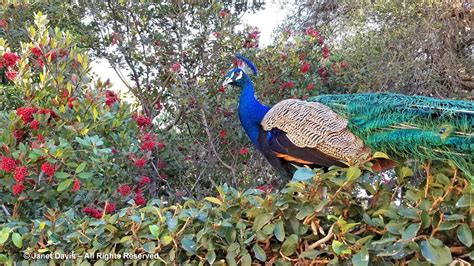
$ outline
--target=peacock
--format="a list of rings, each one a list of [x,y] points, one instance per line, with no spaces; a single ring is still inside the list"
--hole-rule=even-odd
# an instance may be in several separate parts
[[[244,130],[257,150],[263,154],[270,164],[286,177],[291,177],[297,167],[305,165],[310,167],[327,168],[334,166],[345,167],[349,164],[360,164],[371,162],[372,171],[384,171],[395,167],[397,161],[415,159],[425,162],[439,160],[445,162],[450,161],[472,181],[474,180],[474,103],[470,101],[444,100],[421,96],[411,96],[389,93],[375,93],[324,95],[311,97],[306,100],[290,99],[283,100],[270,107],[259,102],[256,98],[253,83],[247,72],[251,72],[256,76],[258,72],[252,61],[239,54],[236,57],[239,64],[226,75],[223,86],[232,85],[242,88],[238,108],[238,115]],[[377,152],[382,152],[390,157],[373,156]]]

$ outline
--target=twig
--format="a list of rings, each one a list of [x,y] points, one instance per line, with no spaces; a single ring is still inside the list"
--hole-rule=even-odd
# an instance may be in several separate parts
[[[424,166],[427,177],[426,180],[426,184],[424,193],[424,197],[426,198],[428,197],[429,187],[431,180],[430,168],[430,164],[429,161],[425,167]]]
[[[179,111],[175,119],[171,123],[166,126],[164,130],[167,131],[168,131],[174,127],[179,121],[183,115],[184,113],[184,109],[182,106]]]
[[[7,216],[11,216],[11,215],[8,210],[4,204],[1,205],[3,210]]]
[[[437,198],[433,203],[429,211],[430,216],[439,204],[445,200],[448,195],[452,190],[454,187],[454,183],[456,182],[457,178],[457,168],[455,168],[454,171],[453,177],[451,183],[445,193],[441,198]]]
[[[311,250],[316,248],[330,240],[334,235],[334,233],[332,232],[335,225],[335,222],[330,228],[328,231],[328,234],[323,238],[310,245],[307,250]]]
[[[206,133],[208,137],[209,142],[211,149],[215,155],[216,157],[221,163],[223,165],[230,170],[234,175],[235,171],[233,167],[229,165],[221,159],[216,150],[212,140],[212,136],[209,129],[205,115],[204,110],[202,109],[200,109],[202,118],[205,128]]]

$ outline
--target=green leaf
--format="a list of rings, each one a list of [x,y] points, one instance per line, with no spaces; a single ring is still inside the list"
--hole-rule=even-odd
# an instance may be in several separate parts
[[[273,234],[275,228],[275,224],[272,224],[270,223],[266,225],[261,229],[261,232],[268,236]]]
[[[413,223],[415,224],[411,224],[406,228],[402,231],[402,239],[405,240],[409,240],[416,236],[421,226],[421,223]]]
[[[294,174],[292,180],[293,181],[305,181],[315,176],[315,173],[310,169],[305,167],[301,167],[297,169],[297,170]]]
[[[469,207],[474,200],[471,194],[465,194],[457,201],[456,206],[457,208],[468,207]]]
[[[456,228],[458,224],[458,221],[446,221],[441,224],[441,226],[437,229],[440,231],[446,230],[450,230]]]
[[[255,219],[253,226],[253,230],[256,231],[260,230],[266,224],[273,218],[273,215],[269,213],[264,213],[259,215],[258,215]]]
[[[159,238],[160,231],[158,226],[156,225],[150,225],[149,228],[150,233],[156,238]]]
[[[14,244],[17,248],[21,248],[23,247],[23,243],[21,235],[18,233],[16,232],[12,234],[12,240]]]
[[[73,181],[73,179],[67,179],[63,181],[58,185],[57,190],[59,192],[66,190],[72,183]]]
[[[286,256],[291,256],[296,250],[298,242],[298,237],[296,234],[292,234],[284,241],[281,247],[281,252]]]
[[[449,221],[462,220],[466,218],[466,216],[464,215],[457,214],[454,214],[450,215],[446,215],[444,216],[444,220]]]
[[[70,176],[70,174],[65,172],[57,172],[55,173],[55,177],[57,177],[59,179],[64,179]]]
[[[451,253],[448,247],[443,244],[440,240],[431,238],[429,240],[425,240],[420,243],[420,247],[421,253],[425,259],[429,262],[433,264],[449,264],[452,262],[452,258]]]
[[[367,248],[366,247],[362,247],[361,250],[352,257],[352,262],[354,266],[364,266],[368,265],[369,261],[369,253]]]
[[[457,236],[460,241],[467,247],[471,247],[471,246],[473,242],[472,233],[469,227],[466,223],[464,223],[460,225],[457,230]]]
[[[325,252],[326,251],[318,250],[312,249],[314,250],[309,250],[305,251],[299,255],[300,258],[304,258],[313,259],[319,255]]]
[[[371,157],[375,158],[379,158],[390,159],[388,155],[382,152],[375,152],[373,156]]]
[[[218,205],[222,205],[222,201],[217,198],[213,197],[205,197],[204,200],[206,200],[210,202],[214,203]]]
[[[407,167],[402,167],[400,171],[400,175],[401,173],[402,177],[406,177],[413,176],[414,173],[413,172],[411,168]]]
[[[0,244],[4,244],[8,239],[10,234],[11,229],[8,227],[3,228],[0,232]]]
[[[88,179],[93,176],[93,172],[82,172],[78,174],[78,177],[82,179]]]
[[[76,169],[75,172],[77,174],[81,173],[85,168],[87,164],[88,163],[84,162],[80,164],[79,164]]]
[[[332,250],[338,255],[340,255],[341,254],[343,250],[342,246],[345,245],[341,242],[336,240],[333,240],[332,243]]]
[[[391,233],[393,234],[400,235],[402,234],[403,227],[404,225],[397,222],[391,221],[386,225],[387,230]]]
[[[146,252],[151,253],[155,253],[155,250],[156,246],[155,242],[151,241],[146,242],[143,246],[143,248]]]
[[[185,235],[181,241],[182,246],[184,250],[193,254],[196,254],[197,249],[197,245],[195,241],[193,239],[193,235],[189,234],[187,235]]]
[[[280,219],[275,223],[274,234],[277,240],[281,241],[280,242],[284,241],[285,237],[285,233],[284,224],[282,220]]]
[[[419,211],[419,210],[412,208],[411,208],[402,207],[398,209],[398,214],[404,217],[417,220],[420,218]]]
[[[210,265],[212,265],[216,259],[216,255],[214,250],[211,250],[207,252],[206,257],[206,258]]]
[[[161,236],[160,240],[163,245],[165,245],[165,246],[170,244],[173,240],[173,238],[169,235],[163,235],[165,236]]]
[[[0,263],[5,263],[6,264],[8,260],[8,257],[4,254],[0,254]]]
[[[253,246],[253,251],[255,255],[256,258],[261,261],[264,262],[266,261],[266,255],[264,250],[256,243]]]
[[[251,266],[252,262],[252,258],[251,258],[250,254],[247,253],[246,255],[242,256],[241,261],[241,265],[244,266]]]
[[[347,169],[346,176],[348,180],[348,181],[352,181],[360,177],[362,173],[360,169],[358,167],[352,166]]]

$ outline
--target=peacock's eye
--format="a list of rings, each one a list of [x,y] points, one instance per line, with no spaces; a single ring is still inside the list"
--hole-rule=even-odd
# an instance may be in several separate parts
[[[243,75],[242,72],[243,71],[238,70],[240,71],[235,71],[233,74],[233,79],[234,81],[239,80],[241,79]]]

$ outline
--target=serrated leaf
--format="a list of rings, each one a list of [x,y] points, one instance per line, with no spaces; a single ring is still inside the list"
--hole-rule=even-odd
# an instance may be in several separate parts
[[[264,262],[266,261],[266,255],[264,250],[256,243],[253,246],[253,251],[255,255],[256,258],[261,261]]]
[[[466,223],[464,223],[460,225],[457,230],[457,236],[460,241],[467,247],[471,247],[471,246],[473,242],[472,233],[469,227]]]
[[[298,242],[298,237],[296,234],[292,234],[284,241],[281,247],[281,252],[286,256],[291,256],[296,250]]]
[[[218,205],[222,205],[222,201],[217,198],[213,197],[205,197],[204,200],[206,200],[210,202],[214,203]]]
[[[57,190],[59,192],[66,190],[71,185],[73,181],[73,179],[67,179],[63,181],[58,185]]]
[[[21,248],[23,247],[23,243],[21,235],[18,233],[16,232],[12,234],[12,241],[17,248]]]
[[[299,167],[295,172],[293,176],[292,181],[305,181],[312,178],[315,174],[311,169],[304,167]]]

